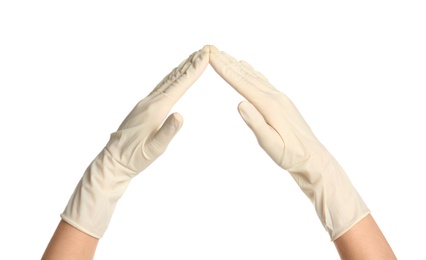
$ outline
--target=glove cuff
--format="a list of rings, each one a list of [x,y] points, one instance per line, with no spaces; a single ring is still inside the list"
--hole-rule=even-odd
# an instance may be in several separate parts
[[[295,166],[288,170],[303,191],[308,197],[314,205],[316,212],[324,227],[329,234],[332,241],[333,241],[342,235],[367,215],[371,212],[370,211],[350,181],[343,169],[335,159],[328,153],[318,154],[312,156],[307,160]]]
[[[62,219],[76,228],[94,237],[98,238],[102,237],[107,228],[115,208],[116,203],[121,197],[131,180],[130,176],[134,175],[134,171],[122,165],[114,159],[105,147],[92,162],[86,170],[74,191],[64,211],[61,215]]]

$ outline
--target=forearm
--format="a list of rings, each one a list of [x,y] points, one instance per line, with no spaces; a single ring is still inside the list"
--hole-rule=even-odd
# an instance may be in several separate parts
[[[369,214],[356,224],[349,230],[334,241],[334,243],[341,259],[348,259],[352,260],[363,259],[373,259],[377,260],[384,259],[388,260],[396,258],[391,248],[372,216]]]
[[[61,220],[43,255],[42,260],[48,260],[52,259],[57,260],[65,260],[78,259],[80,260],[93,259],[97,245],[99,240],[77,229],[66,222]]]

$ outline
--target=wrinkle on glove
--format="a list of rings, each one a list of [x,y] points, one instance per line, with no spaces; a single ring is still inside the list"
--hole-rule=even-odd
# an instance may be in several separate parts
[[[216,47],[210,45],[210,63],[216,72],[238,92],[248,100],[239,104],[238,109],[243,119],[255,135],[260,145],[265,151],[279,166],[288,171],[299,186],[313,204],[320,220],[333,241],[342,235],[363,218],[369,214],[369,210],[351,183],[345,172],[335,159],[317,139],[308,125],[290,99],[271,85],[264,75],[256,71],[246,62],[237,60],[224,52],[220,52]]]
[[[168,116],[173,105],[198,78],[209,64],[209,47],[205,46],[204,48],[192,54],[162,80],[149,95],[138,103],[124,120],[116,132],[112,133],[109,141],[105,147],[92,162],[83,175],[61,216],[63,220],[80,230],[96,238],[101,238],[108,226],[117,202],[125,191],[132,178],[141,172],[163,153],[174,136],[179,130],[183,123],[183,118],[177,112]]]

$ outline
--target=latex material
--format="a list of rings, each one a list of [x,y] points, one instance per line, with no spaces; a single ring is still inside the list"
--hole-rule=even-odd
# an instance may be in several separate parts
[[[116,204],[126,189],[131,179],[152,163],[156,158],[162,154],[173,137],[181,127],[184,119],[177,113],[171,115],[164,121],[173,105],[198,78],[208,65],[209,57],[209,47],[207,46],[194,53],[164,78],[150,94],[138,103],[122,123],[117,131],[111,134],[109,142],[88,167],[77,186],[61,216],[63,220],[82,231],[96,238],[101,238],[108,226]]]
[[[284,94],[273,87],[263,75],[256,71],[246,62],[240,62],[223,52],[218,51],[215,47],[210,46],[210,63],[217,73],[224,79],[238,92],[248,100],[240,103],[238,108],[241,116],[254,133],[260,145],[265,151],[279,166],[288,171],[313,204],[319,218],[333,241],[338,238],[369,213],[369,210],[353,186],[342,168],[334,158],[317,139],[290,99]]]

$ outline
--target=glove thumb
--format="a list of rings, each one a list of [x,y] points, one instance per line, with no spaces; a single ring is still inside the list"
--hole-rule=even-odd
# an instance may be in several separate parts
[[[157,132],[153,138],[150,143],[150,149],[153,154],[157,156],[161,155],[165,150],[170,142],[180,129],[183,124],[183,117],[178,113],[173,113],[167,118],[161,127]]]
[[[264,118],[260,112],[250,103],[246,101],[242,101],[238,106],[238,109],[241,116],[245,122],[254,133],[256,137],[260,137],[264,136],[267,132],[271,130],[269,125],[266,123]]]
[[[265,120],[262,114],[250,103],[245,100],[238,105],[238,109],[241,116],[245,122],[255,135],[259,144],[272,159],[278,164],[281,159],[283,148],[283,141],[279,134],[275,130],[275,129],[268,124]]]

